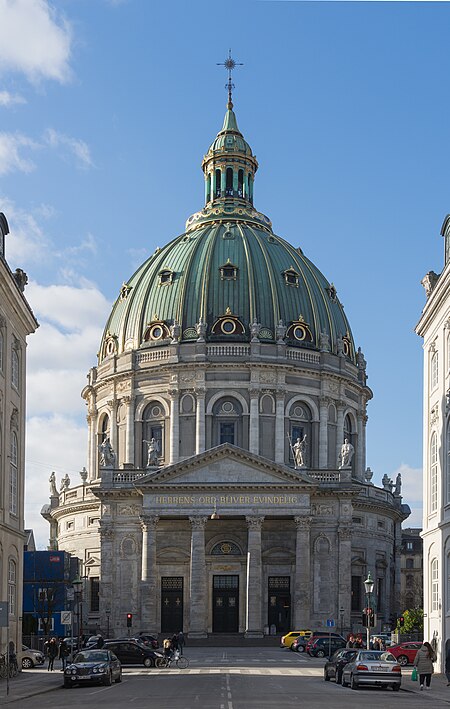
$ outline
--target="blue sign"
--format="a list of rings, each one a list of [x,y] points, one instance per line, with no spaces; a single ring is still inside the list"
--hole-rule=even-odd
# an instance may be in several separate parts
[[[335,620],[333,619],[327,619],[327,627],[335,627]]]

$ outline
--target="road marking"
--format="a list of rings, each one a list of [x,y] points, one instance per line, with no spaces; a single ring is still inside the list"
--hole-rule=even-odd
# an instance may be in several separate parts
[[[228,709],[233,709],[232,698],[230,682],[230,676],[228,673],[226,676],[226,683],[228,702]]]

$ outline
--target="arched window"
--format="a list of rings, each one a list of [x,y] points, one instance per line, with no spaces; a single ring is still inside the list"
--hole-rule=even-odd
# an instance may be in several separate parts
[[[226,171],[226,196],[233,196],[233,172],[232,168],[227,168]]]
[[[11,381],[14,388],[19,389],[19,356],[17,350],[13,347],[11,355]]]
[[[437,435],[435,431],[432,435],[430,447],[430,485],[429,492],[430,496],[429,503],[429,509],[430,513],[435,512],[437,508],[438,480],[438,450]]]
[[[216,168],[215,173],[215,188],[214,193],[216,198],[220,197],[221,195],[221,170]]]
[[[3,372],[4,366],[4,337],[2,329],[0,323],[0,372]]]
[[[311,439],[311,424],[312,416],[308,405],[302,402],[295,402],[292,406],[289,413],[290,423],[290,436],[291,442],[289,454],[289,460],[292,465],[294,462],[294,457],[293,448],[298,440],[303,441],[306,434],[305,446],[303,453],[303,461],[305,466],[309,467],[311,463],[312,440]]]
[[[215,403],[213,410],[215,431],[214,436],[217,445],[228,443],[235,445],[242,445],[242,408],[240,404],[236,399],[229,397],[224,397]]]
[[[241,168],[238,172],[238,195],[239,197],[243,197],[243,190],[244,176],[244,172]]]
[[[143,428],[142,459],[144,468],[150,465],[156,465],[160,459],[164,460],[164,426],[165,412],[161,403],[157,401],[152,401],[146,406],[143,416]]]
[[[17,593],[16,584],[16,563],[13,559],[9,559],[8,566],[8,591],[9,613],[10,615],[15,616],[16,614],[16,597]]]
[[[16,432],[11,432],[10,459],[10,500],[9,509],[11,514],[17,515],[18,480],[18,446]]]
[[[446,437],[445,463],[446,469],[446,500],[447,504],[450,503],[450,420],[447,422]]]
[[[439,610],[439,588],[438,565],[438,560],[434,558],[431,562],[430,572],[431,586],[431,611],[435,612]]]
[[[435,351],[432,356],[431,360],[430,369],[430,385],[432,391],[438,384],[438,353],[439,352]]]
[[[211,198],[211,174],[208,174],[207,178],[206,191],[206,202],[209,202]]]

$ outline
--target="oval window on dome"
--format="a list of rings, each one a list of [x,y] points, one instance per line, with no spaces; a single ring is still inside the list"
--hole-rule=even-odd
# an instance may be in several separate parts
[[[236,325],[234,321],[229,319],[227,319],[222,321],[221,326],[222,332],[225,334],[230,334],[234,333],[236,329]]]
[[[168,330],[164,323],[160,322],[155,323],[151,324],[147,327],[144,338],[145,341],[154,341],[154,342],[163,340],[169,336]]]

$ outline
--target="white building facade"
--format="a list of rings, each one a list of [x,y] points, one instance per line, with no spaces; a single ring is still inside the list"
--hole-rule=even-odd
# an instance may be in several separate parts
[[[423,338],[424,363],[423,388],[423,533],[424,611],[424,638],[435,643],[437,649],[439,670],[444,672],[446,647],[450,633],[450,294],[450,215],[443,222],[441,233],[445,241],[445,266],[440,276],[431,270],[422,281],[426,292],[427,300],[416,329],[417,334]]]
[[[7,633],[16,648],[21,648],[22,633],[23,548],[26,537],[24,531],[25,435],[26,359],[26,337],[35,331],[38,325],[23,294],[27,279],[25,273],[18,268],[13,274],[6,261],[5,244],[9,229],[6,217],[0,211],[0,600],[9,602],[9,629],[0,628],[0,651],[6,652]]]

